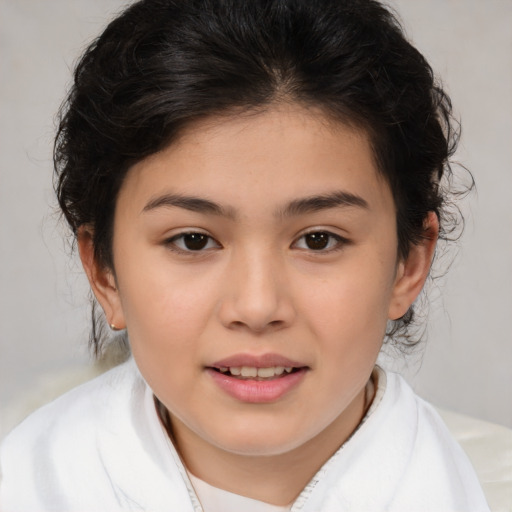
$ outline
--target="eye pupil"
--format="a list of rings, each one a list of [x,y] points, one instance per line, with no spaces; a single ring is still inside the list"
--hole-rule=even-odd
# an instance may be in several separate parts
[[[316,250],[320,250],[324,249],[328,246],[329,242],[330,235],[326,233],[319,232],[317,233],[312,233],[305,235],[305,240],[307,245],[309,249]]]
[[[201,250],[207,245],[208,241],[208,236],[200,233],[190,233],[183,236],[183,240],[185,247],[189,250]]]

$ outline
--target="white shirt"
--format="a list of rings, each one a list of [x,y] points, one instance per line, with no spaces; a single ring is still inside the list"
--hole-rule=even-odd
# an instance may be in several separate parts
[[[152,391],[140,375],[134,362],[130,361],[75,389],[33,414],[7,437],[1,448],[0,463],[2,478],[0,485],[0,509],[4,512],[115,512],[119,511],[184,512],[203,512],[201,505],[185,468],[159,421],[155,408]],[[467,457],[453,439],[432,406],[417,397],[401,377],[387,372],[385,389],[377,387],[382,399],[374,404],[369,415],[353,435],[323,466],[292,505],[291,512],[438,512],[485,512],[489,510],[477,479]]]

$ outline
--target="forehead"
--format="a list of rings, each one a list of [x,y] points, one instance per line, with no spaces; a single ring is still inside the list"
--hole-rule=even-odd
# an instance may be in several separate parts
[[[264,111],[207,118],[188,126],[177,140],[160,152],[148,157],[131,168],[122,187],[119,200],[142,208],[160,194],[182,194],[200,196],[242,210],[250,210],[252,205],[267,208],[272,204],[276,207],[299,197],[328,194],[339,191],[363,198],[371,207],[388,206],[391,199],[389,187],[378,171],[369,139],[366,133],[342,123],[333,121],[319,111],[294,105],[280,105]]]

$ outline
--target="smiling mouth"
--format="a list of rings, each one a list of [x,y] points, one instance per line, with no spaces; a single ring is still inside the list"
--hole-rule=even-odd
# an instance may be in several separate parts
[[[310,367],[276,354],[266,354],[262,356],[253,356],[245,354],[231,356],[205,368],[217,386],[225,393],[239,402],[255,404],[273,403],[280,400],[301,385]]]
[[[238,366],[231,367],[218,367],[220,368],[213,367],[212,369],[217,372],[240,380],[249,380],[262,381],[285,377],[290,374],[297,372],[305,368],[295,367],[286,367],[282,366],[262,367]]]

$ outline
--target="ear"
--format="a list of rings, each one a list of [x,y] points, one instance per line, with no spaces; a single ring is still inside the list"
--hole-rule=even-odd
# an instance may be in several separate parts
[[[118,330],[126,328],[126,326],[119,293],[113,271],[101,264],[96,260],[94,252],[93,233],[92,229],[87,226],[81,226],[78,231],[77,239],[80,257],[94,295],[100,304],[103,310],[107,320],[112,329]]]
[[[399,262],[388,315],[389,319],[394,320],[403,316],[408,310],[421,291],[429,272],[433,257],[439,233],[439,224],[437,216],[434,212],[429,212],[428,216],[425,218],[424,225],[423,237],[420,243],[411,246],[408,257],[404,260]]]

